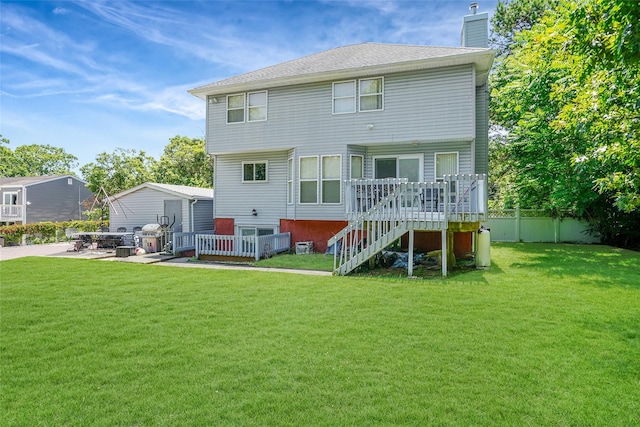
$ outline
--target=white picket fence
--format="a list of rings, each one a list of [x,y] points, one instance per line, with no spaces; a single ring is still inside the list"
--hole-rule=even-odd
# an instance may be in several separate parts
[[[197,258],[201,255],[230,256],[237,257],[254,258],[256,261],[264,257],[268,257],[276,253],[285,252],[291,248],[291,233],[282,233],[269,235],[257,236],[216,235],[212,234],[195,234],[195,257]]]

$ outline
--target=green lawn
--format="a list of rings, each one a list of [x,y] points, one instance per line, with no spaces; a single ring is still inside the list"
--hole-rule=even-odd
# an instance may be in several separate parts
[[[228,425],[357,425],[478,425],[623,426],[640,425],[640,253],[599,246],[496,244],[492,246],[493,269],[428,280],[355,277],[321,277],[269,272],[228,271],[70,259],[29,258],[0,262],[0,426]]]

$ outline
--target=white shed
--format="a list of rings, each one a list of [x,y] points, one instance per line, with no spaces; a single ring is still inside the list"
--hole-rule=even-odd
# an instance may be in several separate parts
[[[132,231],[136,227],[142,227],[149,223],[162,223],[162,216],[172,227],[173,231],[180,232],[212,231],[214,227],[213,216],[213,189],[148,182],[110,197],[110,228],[112,232],[124,227],[127,231]]]

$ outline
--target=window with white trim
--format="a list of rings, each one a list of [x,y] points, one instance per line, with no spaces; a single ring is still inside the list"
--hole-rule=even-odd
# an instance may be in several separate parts
[[[227,123],[239,123],[244,122],[245,104],[245,94],[238,94],[234,95],[227,95]]]
[[[450,175],[457,174],[459,165],[458,156],[458,152],[445,152],[441,153],[435,153],[435,177],[436,181],[444,181],[444,175]],[[457,185],[456,181],[451,181],[449,186],[450,196],[450,202],[455,203],[456,197],[456,191]]]
[[[321,202],[324,204],[339,204],[341,201],[341,155],[331,155],[329,156],[322,156],[321,169],[322,167],[322,174],[321,191],[322,197]]]
[[[261,227],[254,227],[240,226],[238,227],[241,236],[245,237],[258,235],[259,236],[270,235],[275,234],[275,228]]]
[[[301,204],[317,204],[318,200],[318,156],[312,156],[310,157],[300,157],[299,161],[300,165],[299,170],[299,200]]]
[[[364,174],[363,172],[364,160],[363,156],[359,155],[351,155],[350,166],[350,179],[359,179],[363,178]]]
[[[437,181],[441,181],[444,179],[444,175],[453,174],[458,174],[458,152],[448,152],[446,153],[435,153],[435,178]]]
[[[248,94],[248,122],[257,121],[263,121],[267,120],[267,91],[262,91],[260,92],[254,92]]]
[[[293,190],[294,162],[293,158],[289,158],[288,161],[287,184],[287,203],[292,205],[293,201]]]
[[[347,81],[345,82],[339,82],[333,83],[333,113],[335,114],[356,113],[356,81]]]
[[[363,112],[366,111],[378,111],[383,110],[383,77],[368,79],[361,79],[359,82],[359,111]]]
[[[246,183],[257,182],[267,182],[267,171],[268,161],[263,162],[242,162],[242,182]]]

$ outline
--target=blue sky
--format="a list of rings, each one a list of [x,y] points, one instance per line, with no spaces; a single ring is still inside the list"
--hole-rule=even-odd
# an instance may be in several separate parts
[[[365,42],[459,46],[462,17],[469,12],[469,0],[375,1],[366,0],[330,1],[0,1],[0,133],[11,141],[10,148],[26,144],[47,144],[62,148],[79,159],[80,166],[95,160],[97,154],[119,148],[142,150],[158,159],[171,136],[205,137],[204,102],[187,93],[188,89],[246,72],[336,47]],[[480,1],[480,12],[493,12],[497,1]]]

